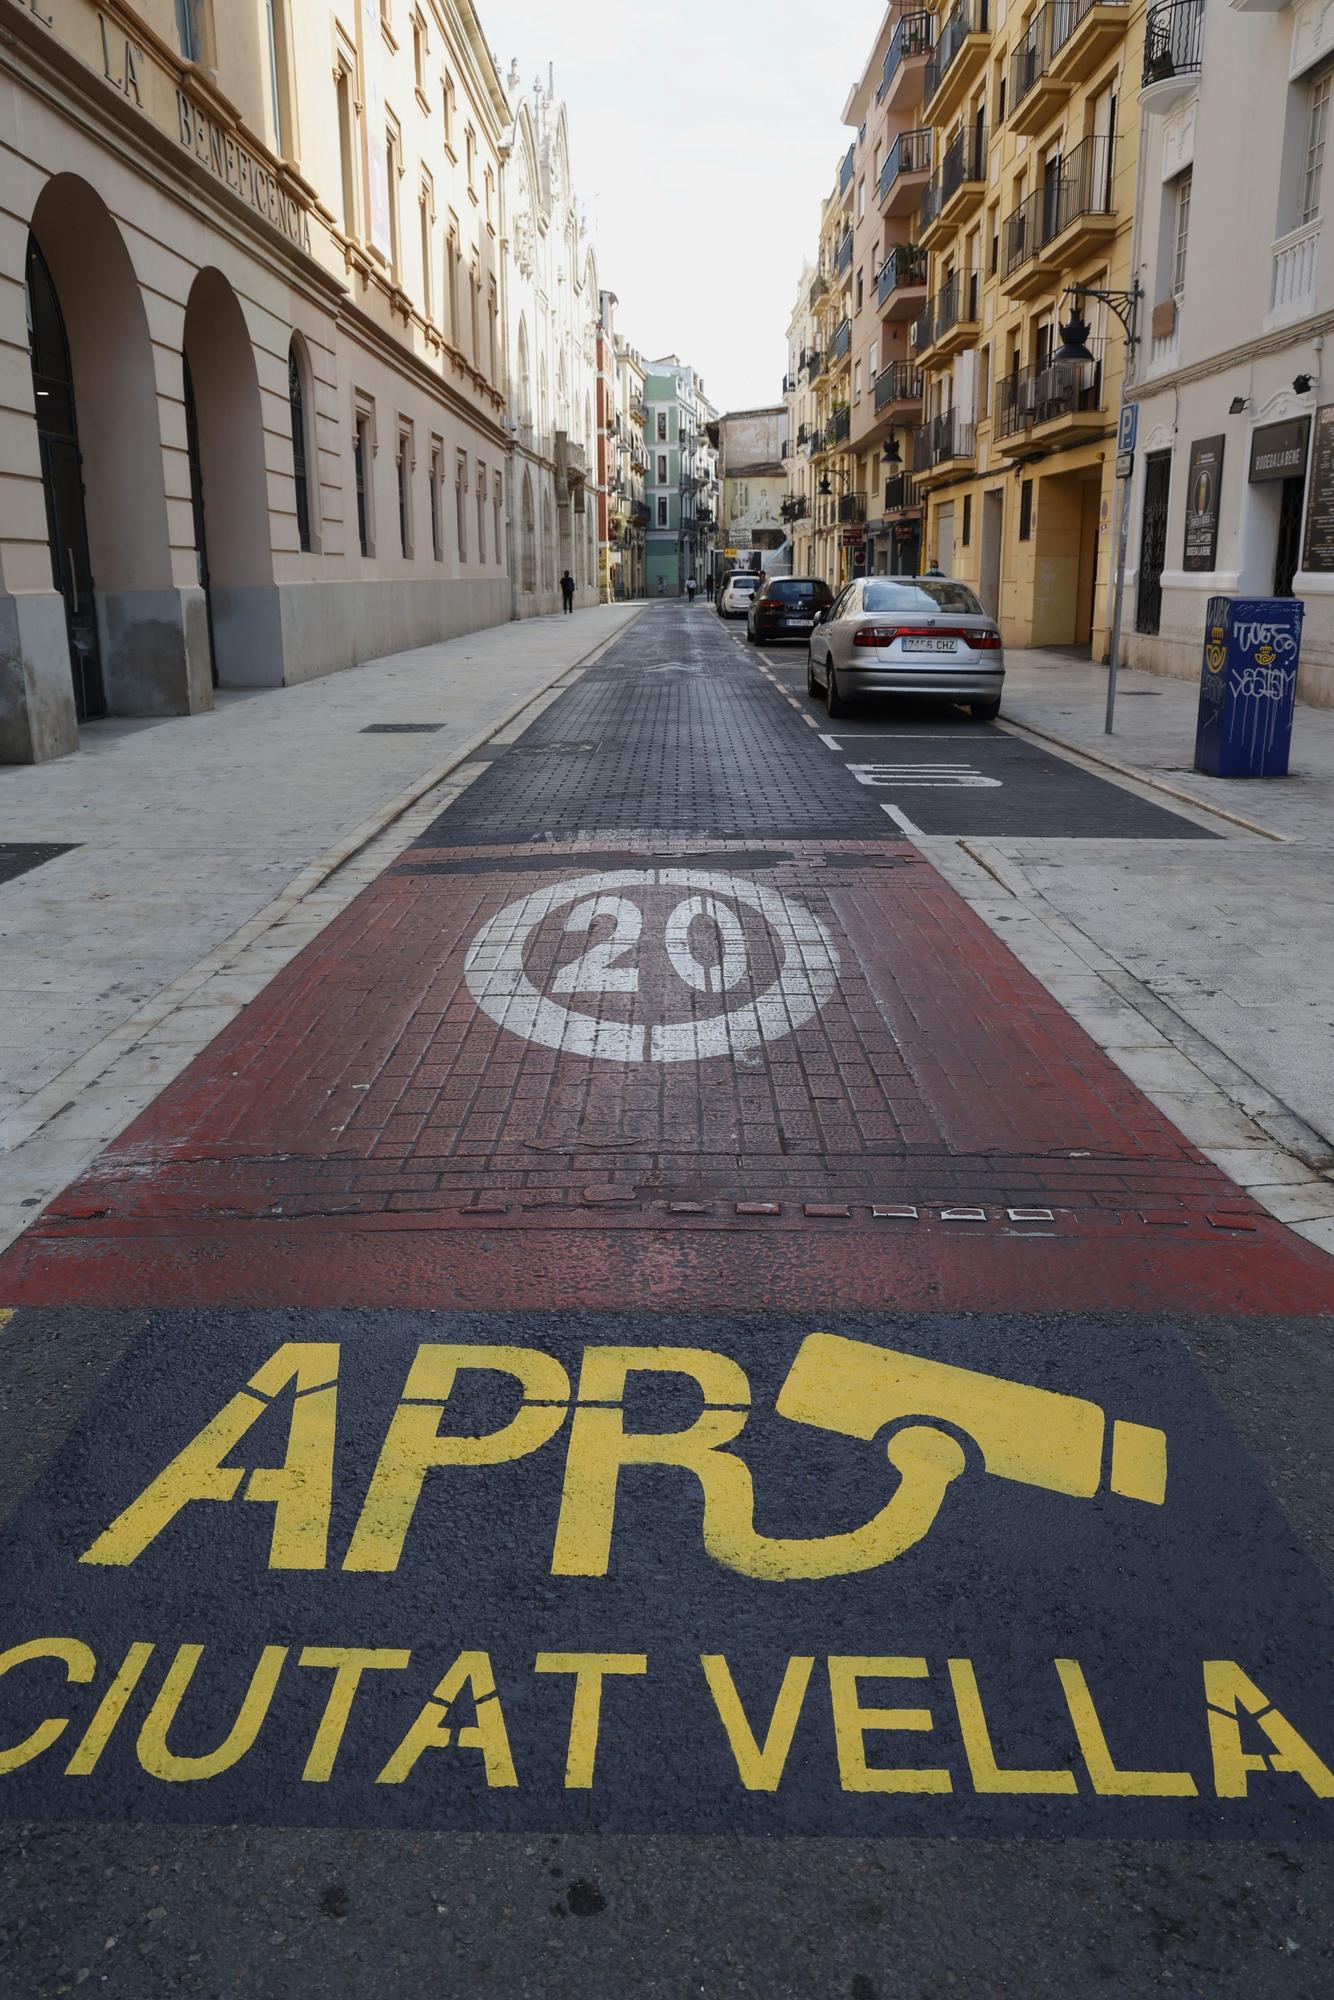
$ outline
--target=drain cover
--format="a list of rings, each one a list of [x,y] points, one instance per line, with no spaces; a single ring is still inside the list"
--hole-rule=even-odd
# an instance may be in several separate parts
[[[365,726],[359,733],[437,733],[444,725],[440,723],[397,722],[399,723],[379,723]]]
[[[56,857],[73,850],[77,843],[54,844],[30,843],[0,843],[0,884],[10,881]]]

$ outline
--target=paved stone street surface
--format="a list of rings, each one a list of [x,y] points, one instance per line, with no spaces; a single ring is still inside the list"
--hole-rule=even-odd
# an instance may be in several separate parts
[[[325,926],[0,1259],[0,1493],[9,1508],[0,1594],[1,1986],[11,1992],[745,1996],[1324,1995],[1334,1985],[1328,1836],[1334,1811],[1329,1424],[1334,1264],[1187,1140],[930,863],[932,836],[1117,842],[1185,871],[1222,846],[1222,823],[950,710],[868,711],[834,727],[783,665],[750,654],[706,609],[655,605]]]

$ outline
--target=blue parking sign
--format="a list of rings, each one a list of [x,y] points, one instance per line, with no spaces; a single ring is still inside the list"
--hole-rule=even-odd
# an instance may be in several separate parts
[[[1122,404],[1119,414],[1117,446],[1118,452],[1134,451],[1137,433],[1138,407],[1137,403]]]

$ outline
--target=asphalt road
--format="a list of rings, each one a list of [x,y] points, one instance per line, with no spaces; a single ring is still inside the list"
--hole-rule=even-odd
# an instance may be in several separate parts
[[[831,731],[796,662],[747,654],[705,607],[655,606],[294,962],[0,1262],[0,1990],[17,1995],[341,1995],[950,1996],[1323,1995],[1331,1989],[1330,1261],[1265,1214],[1174,1131],[936,875],[905,830],[1174,842],[1198,866],[1200,824],[946,708],[860,713]]]

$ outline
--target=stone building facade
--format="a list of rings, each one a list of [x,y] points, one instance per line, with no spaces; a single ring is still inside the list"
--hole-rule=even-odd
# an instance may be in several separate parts
[[[0,0],[0,338],[8,362],[0,466],[0,761],[38,760],[75,749],[82,718],[180,715],[210,708],[215,687],[278,686],[510,616],[500,157],[512,114],[469,0],[138,0],[138,5]],[[571,246],[577,283],[586,284],[583,247]]]

